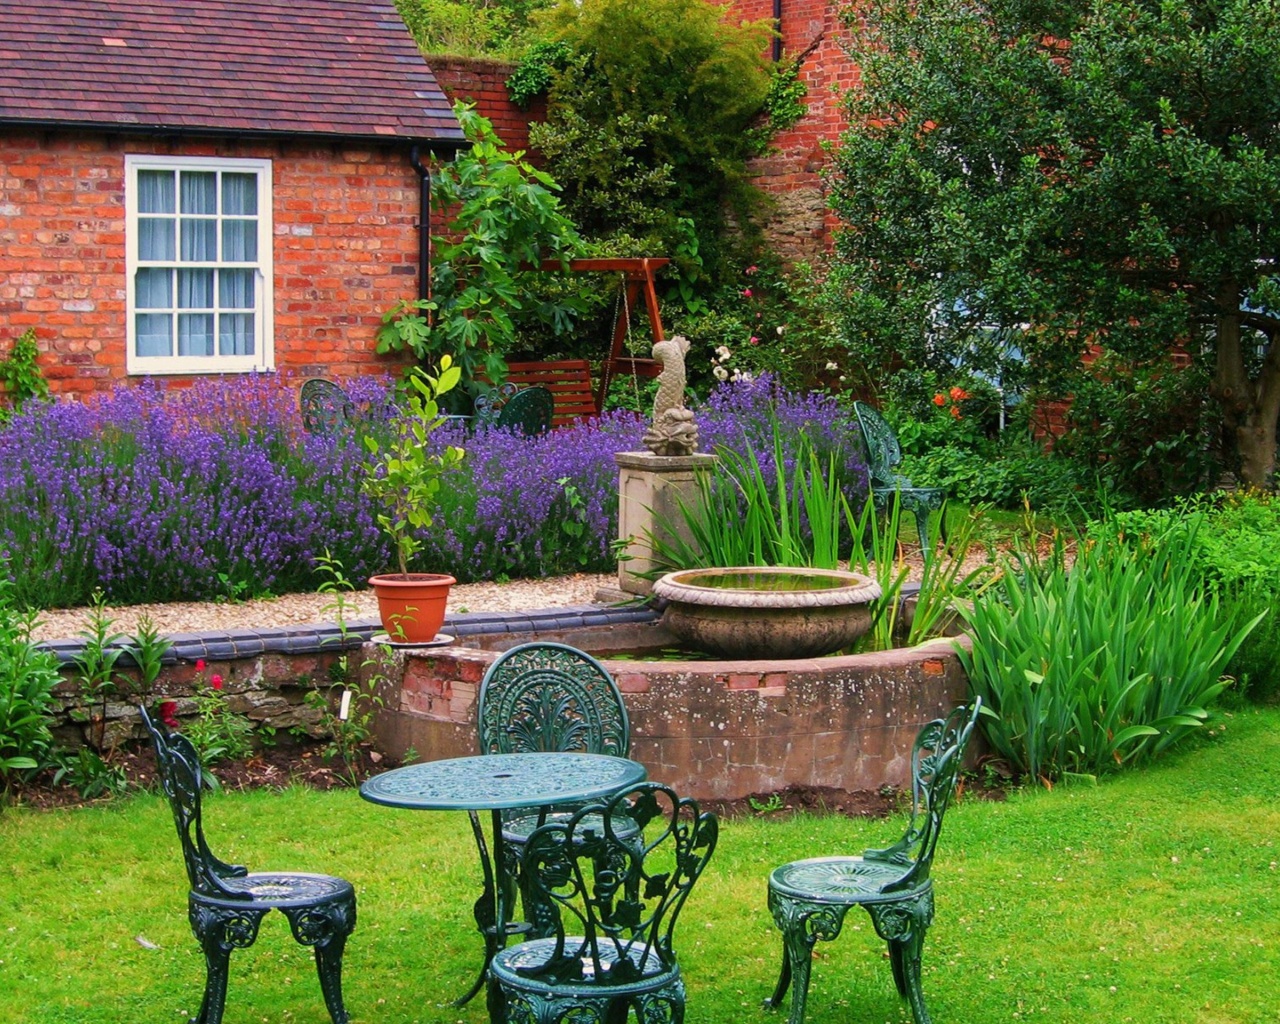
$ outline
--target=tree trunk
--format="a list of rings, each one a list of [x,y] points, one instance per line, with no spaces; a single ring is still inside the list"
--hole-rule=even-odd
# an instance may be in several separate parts
[[[1241,327],[1239,291],[1234,282],[1224,282],[1218,292],[1216,327],[1216,370],[1211,392],[1221,406],[1226,437],[1232,439],[1239,461],[1239,475],[1242,482],[1253,487],[1268,487],[1276,466],[1277,423],[1280,419],[1280,348],[1273,340],[1257,382],[1250,381],[1246,372]]]

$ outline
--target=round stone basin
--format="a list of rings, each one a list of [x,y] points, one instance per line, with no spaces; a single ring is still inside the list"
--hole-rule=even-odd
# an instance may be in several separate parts
[[[867,576],[844,571],[785,567],[735,567],[731,568],[684,570],[666,574],[654,583],[654,594],[667,602],[661,623],[687,647],[733,659],[815,658],[847,648],[871,628],[870,602],[881,596],[880,586]]]

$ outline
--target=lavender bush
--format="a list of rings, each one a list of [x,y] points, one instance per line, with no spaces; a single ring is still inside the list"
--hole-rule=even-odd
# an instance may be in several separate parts
[[[188,389],[164,389],[149,382],[131,384],[89,405],[67,402],[29,407],[0,430],[0,559],[8,559],[16,600],[29,608],[83,605],[97,586],[114,602],[205,600],[316,588],[315,558],[327,550],[357,579],[390,567],[393,555],[361,490],[364,432],[394,430],[391,382],[366,378],[343,382],[358,411],[350,429],[329,437],[306,434],[301,426],[293,383],[273,375],[203,379]],[[432,444],[456,443],[467,449],[466,461],[442,487],[441,506],[413,569],[452,572],[460,581],[610,570],[617,519],[615,451],[639,449],[644,419],[621,411],[532,439],[493,429],[466,436],[458,426],[437,431]],[[764,381],[721,385],[698,413],[704,449],[719,442],[743,451],[747,439],[760,455],[772,451],[770,408],[785,439],[805,431],[821,453],[839,451],[849,488],[866,487],[853,422],[830,397],[787,395]]]

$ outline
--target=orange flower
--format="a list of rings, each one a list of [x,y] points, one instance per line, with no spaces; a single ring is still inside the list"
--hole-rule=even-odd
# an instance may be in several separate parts
[[[933,404],[940,407],[946,404],[946,397],[941,393],[936,393],[933,399]]]
[[[957,419],[961,418],[961,414],[960,410],[958,406],[953,405],[950,409],[950,413],[953,418]]]
[[[972,397],[965,390],[957,386],[953,386],[949,392],[950,397],[953,402],[958,402]]]

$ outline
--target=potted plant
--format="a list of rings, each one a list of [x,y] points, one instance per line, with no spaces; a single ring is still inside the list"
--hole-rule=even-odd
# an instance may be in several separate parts
[[[381,443],[373,436],[364,437],[370,456],[365,465],[364,491],[378,503],[377,521],[395,545],[399,572],[374,576],[369,580],[377,598],[383,625],[393,642],[422,643],[433,641],[443,623],[449,589],[457,580],[446,574],[409,573],[408,563],[421,546],[420,531],[431,526],[442,475],[460,465],[465,451],[457,446],[446,446],[442,451],[430,452],[428,444],[431,434],[445,422],[439,411],[438,398],[459,384],[460,370],[449,356],[443,356],[437,377],[415,367],[407,376],[404,386],[403,420],[393,439]]]

